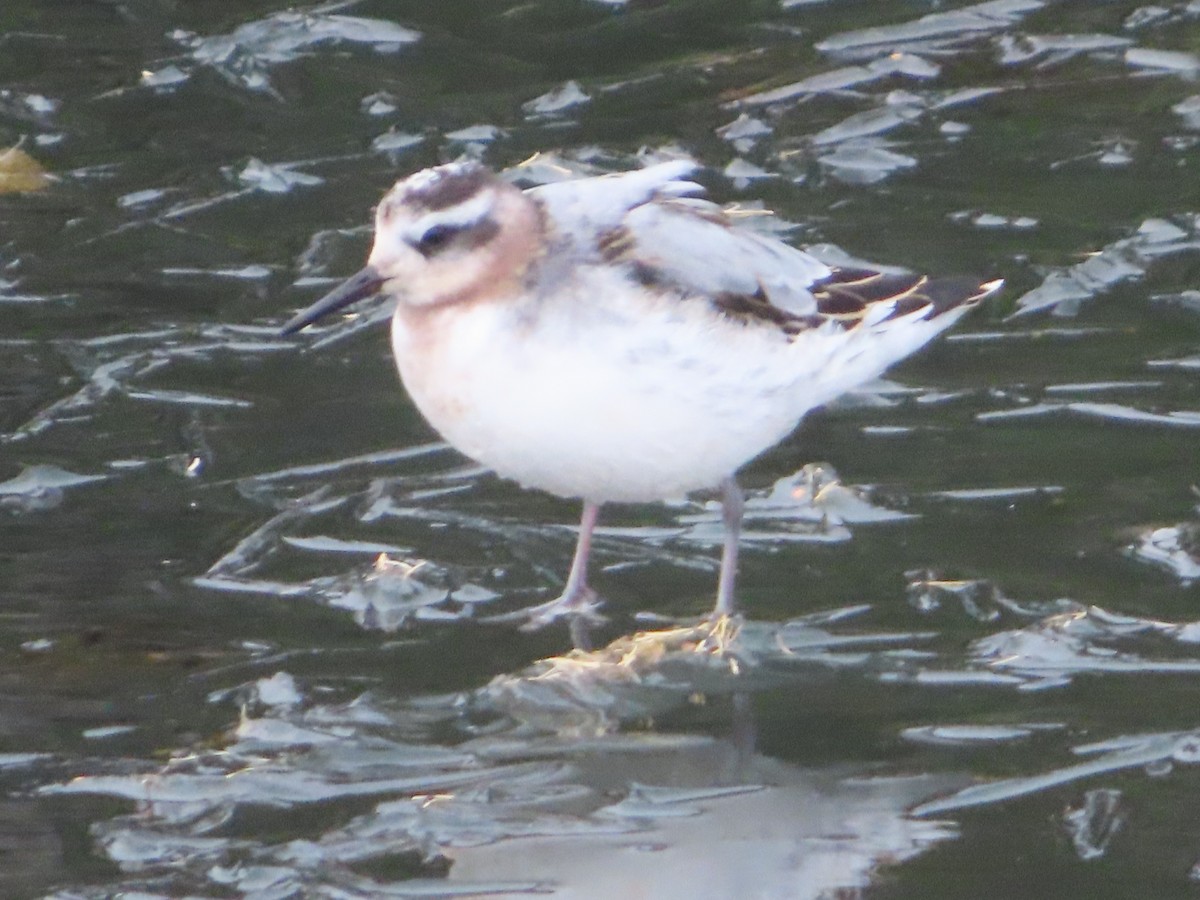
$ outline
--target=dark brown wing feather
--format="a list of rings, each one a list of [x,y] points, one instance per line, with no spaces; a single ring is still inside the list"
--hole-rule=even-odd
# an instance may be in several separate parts
[[[725,294],[712,298],[718,309],[734,318],[771,323],[792,337],[834,320],[847,330],[858,327],[871,307],[883,303],[895,305],[884,320],[902,317],[926,308],[931,308],[931,317],[965,305],[974,305],[992,292],[993,287],[968,278],[930,279],[925,275],[879,273],[867,269],[835,269],[828,279],[813,286],[813,294],[817,304],[816,313],[799,315],[782,310],[770,303],[765,293],[761,291],[751,296]]]
[[[749,323],[770,324],[791,338],[834,321],[846,330],[859,327],[870,309],[879,304],[889,304],[892,308],[882,320],[898,318],[929,307],[931,316],[980,300],[994,289],[971,279],[930,279],[926,276],[908,273],[894,274],[865,269],[845,267],[832,269],[829,276],[811,285],[810,290],[816,304],[814,312],[801,312],[785,309],[773,302],[767,291],[760,283],[756,291],[719,292],[710,297],[716,308],[731,318]],[[602,259],[611,264],[628,266],[632,276],[647,288],[666,292],[679,290],[677,279],[640,255],[636,237],[623,225],[601,232],[597,237],[597,249]],[[728,228],[728,220],[717,210],[708,221]],[[688,208],[687,215],[702,218],[700,214]]]

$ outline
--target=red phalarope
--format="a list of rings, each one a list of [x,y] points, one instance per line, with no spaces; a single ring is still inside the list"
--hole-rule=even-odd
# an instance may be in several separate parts
[[[721,490],[725,531],[715,615],[732,615],[743,495],[734,477],[740,467],[790,434],[807,412],[878,376],[950,326],[1002,283],[832,268],[800,250],[737,226],[688,179],[696,164],[677,160],[626,173],[566,181],[522,191],[476,163],[455,163],[419,172],[398,182],[377,205],[374,244],[365,268],[283,326],[284,335],[379,292],[397,299],[390,337],[399,373],[410,397],[432,426],[464,455],[525,486],[584,501],[575,556],[561,597],[526,612],[532,627],[560,617],[595,618],[598,599],[586,580],[592,532],[602,503],[660,501],[707,488]]]

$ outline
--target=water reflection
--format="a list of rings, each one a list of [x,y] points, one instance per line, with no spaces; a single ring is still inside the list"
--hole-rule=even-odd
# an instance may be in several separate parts
[[[360,896],[439,896],[540,893],[550,890],[591,897],[625,896],[635,888],[664,897],[731,896],[749,887],[772,896],[821,897],[831,891],[865,887],[875,865],[902,860],[955,833],[950,825],[909,818],[907,808],[962,781],[950,776],[886,776],[862,766],[799,767],[756,752],[754,693],[784,683],[800,689],[805,676],[771,666],[772,660],[821,659],[827,646],[904,640],[902,634],[834,639],[808,621],[782,627],[727,621],[635,634],[596,651],[549,659],[463,695],[422,697],[403,704],[368,694],[330,705],[286,672],[213,696],[218,702],[242,704],[243,716],[220,751],[181,753],[164,766],[141,765],[136,772],[85,775],[41,790],[44,795],[101,794],[131,801],[135,811],[95,825],[97,845],[126,875],[120,889],[164,893],[225,887],[248,893]],[[623,727],[702,702],[724,709],[724,734],[706,735]],[[251,814],[269,831],[303,806],[307,835],[271,845],[242,836],[237,821]],[[362,873],[390,860],[406,872],[398,881]],[[452,743],[430,743],[434,733],[458,734]],[[359,800],[370,801],[369,811],[353,814]]]
[[[865,765],[798,766],[756,751],[756,698],[780,690],[804,692],[820,671],[854,671],[885,684],[909,683],[927,690],[1005,688],[1045,691],[1085,674],[1197,672],[1200,659],[1154,659],[1133,649],[1169,640],[1192,646],[1197,624],[1142,620],[1064,603],[1019,604],[992,587],[921,578],[910,591],[927,613],[939,613],[953,596],[980,622],[1028,622],[976,641],[961,655],[933,650],[937,633],[876,632],[861,626],[869,607],[837,609],[777,624],[738,619],[678,625],[624,636],[597,650],[550,658],[465,693],[419,696],[403,702],[370,692],[328,703],[321,687],[283,672],[210,694],[210,702],[240,707],[242,717],[216,750],[179,750],[167,764],[91,761],[79,777],[39,788],[41,796],[102,795],[133,802],[134,811],[93,826],[98,848],[126,874],[121,888],[165,893],[226,887],[269,895],[408,896],[515,895],[560,889],[579,896],[620,897],[638,884],[663,897],[728,896],[753,885],[773,896],[812,897],[867,885],[877,865],[902,861],[958,833],[953,825],[930,817],[1006,801],[1114,772],[1196,762],[1198,738],[1193,731],[1134,735],[1071,748],[1087,761],[1037,774],[969,785],[961,774],[898,776]],[[1013,727],[947,723],[908,729],[903,736],[916,744],[950,750],[1065,737],[1063,722],[1027,722]],[[1114,793],[1093,791],[1064,819],[1082,859],[1100,857],[1123,820]],[[709,712],[708,734],[647,727],[699,704],[722,710],[720,730]],[[295,831],[284,822],[301,809],[307,824],[283,843],[262,843],[238,825],[253,815],[256,832]],[[11,765],[52,771],[53,761],[30,756]]]
[[[0,144],[36,160],[39,190],[0,196],[0,673],[1,895],[105,898],[122,889],[153,895],[373,896],[525,891],[557,884],[617,897],[623,873],[732,896],[721,876],[798,892],[807,884],[858,890],[878,860],[922,859],[887,870],[888,895],[928,898],[1002,894],[1015,876],[1061,898],[1187,890],[1195,851],[1196,510],[1197,211],[1186,186],[1199,159],[1196,4],[880,3],[354,3],[295,10],[261,0],[248,4],[15,4],[0,43]],[[719,641],[685,618],[707,606],[716,516],[703,502],[621,514],[597,540],[612,619],[592,654],[564,654],[564,633],[528,637],[481,620],[542,601],[571,550],[570,512],[467,468],[414,419],[384,362],[383,307],[294,343],[275,338],[278,321],[362,260],[367,209],[396,176],[467,153],[524,185],[630,167],[667,146],[702,160],[711,191],[748,224],[852,266],[840,243],[891,263],[1008,277],[1014,293],[881,384],[813,421],[793,442],[754,464],[743,582],[750,621]]]

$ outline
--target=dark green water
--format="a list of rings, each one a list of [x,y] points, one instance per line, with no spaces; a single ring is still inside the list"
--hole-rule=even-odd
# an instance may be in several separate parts
[[[0,896],[344,897],[497,895],[755,897],[1181,897],[1194,895],[1200,851],[1192,730],[1200,727],[1198,631],[1200,419],[1200,111],[1199,13],[1184,4],[1087,3],[761,2],[365,2],[288,14],[274,3],[7,3],[0,10],[0,149],[18,144],[56,177],[43,192],[0,195]],[[551,597],[571,558],[576,507],[496,480],[444,448],[419,449],[438,439],[398,389],[382,325],[306,352],[274,329],[365,257],[372,205],[398,176],[467,153],[505,170],[540,152],[574,167],[633,168],[641,149],[694,155],[715,200],[774,207],[795,244],[832,246],[871,262],[1007,279],[1007,289],[936,345],[888,374],[901,386],[821,412],[743,472],[752,497],[813,462],[873,507],[911,515],[872,523],[827,504],[824,522],[779,512],[751,524],[739,581],[747,626],[736,671],[677,637],[527,669],[571,649],[564,628],[530,634],[476,620]],[[598,644],[709,609],[716,553],[698,504],[607,510],[594,577],[611,617]],[[522,107],[570,80],[588,100],[545,115]],[[919,809],[930,799],[989,782],[1002,785],[985,803]],[[421,566],[409,577],[372,571],[378,544]],[[816,85],[764,104],[755,95],[837,71],[841,89]],[[744,112],[765,127],[742,148],[717,133]],[[1080,831],[1071,809],[1115,808]],[[414,139],[389,153],[373,143],[390,130]],[[739,159],[764,173],[741,183],[730,164]]]

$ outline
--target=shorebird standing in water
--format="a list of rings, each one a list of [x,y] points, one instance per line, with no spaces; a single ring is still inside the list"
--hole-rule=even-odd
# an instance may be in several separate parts
[[[396,298],[391,344],[403,384],[425,418],[454,448],[506,478],[584,503],[577,547],[562,595],[526,612],[531,628],[564,616],[579,621],[597,617],[598,597],[587,582],[587,564],[593,532],[602,503],[668,500],[699,489],[721,491],[725,533],[714,615],[732,615],[743,496],[735,478],[739,468],[790,434],[807,412],[862,384],[927,343],[1001,284],[831,268],[801,250],[738,227],[687,178],[697,166],[676,160],[625,173],[565,181],[522,191],[476,163],[457,163],[424,170],[396,183],[377,207],[374,244],[365,269],[284,325],[285,335],[375,293]]]

